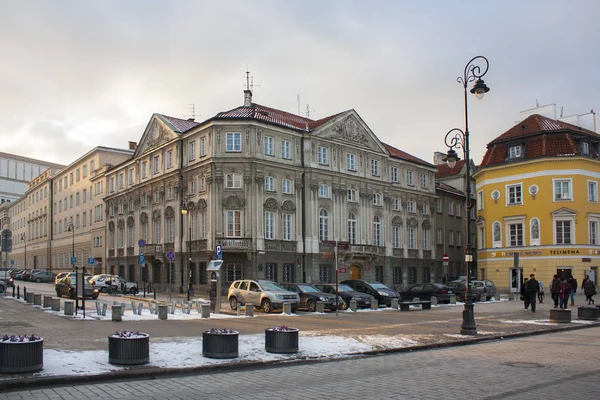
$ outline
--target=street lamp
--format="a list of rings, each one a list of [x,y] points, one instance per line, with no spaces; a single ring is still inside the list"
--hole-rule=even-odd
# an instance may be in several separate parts
[[[78,282],[78,269],[75,256],[75,244],[74,240],[75,236],[75,228],[72,222],[69,222],[68,227],[68,231],[73,233],[72,234],[72,256],[71,258],[73,271],[75,272],[75,294],[76,304],[75,311],[76,309],[76,314],[77,316],[78,304],[78,299],[79,301],[78,294],[77,286]]]
[[[470,92],[480,99],[490,90],[481,78],[486,74],[489,68],[489,61],[483,56],[476,56],[467,63],[464,71],[464,75],[457,78],[457,81],[463,85],[464,93],[465,131],[455,128],[449,131],[445,137],[445,144],[449,149],[444,159],[450,168],[454,168],[456,162],[460,159],[454,149],[458,149],[462,148],[465,161],[465,192],[466,196],[465,207],[466,235],[465,257],[466,273],[466,280],[465,303],[463,313],[463,320],[461,328],[461,334],[466,335],[476,335],[477,331],[474,316],[474,309],[473,300],[470,291],[471,264],[473,258],[470,246],[470,210],[473,205],[471,201],[471,188],[469,139],[468,116],[468,105],[467,86],[469,82],[476,81]],[[482,68],[475,64],[480,62],[484,62],[486,67]]]
[[[22,233],[21,238],[21,239],[24,243],[24,264],[26,270],[27,268],[27,244],[26,237],[25,233]]]
[[[188,252],[188,272],[187,295],[187,301],[190,302],[190,294],[192,290],[191,276],[192,274],[192,265],[191,242],[192,229],[191,222],[191,212],[188,219],[189,234],[188,232],[188,246],[187,244]],[[190,205],[188,200],[184,200],[181,211],[182,215],[184,216],[190,212]]]

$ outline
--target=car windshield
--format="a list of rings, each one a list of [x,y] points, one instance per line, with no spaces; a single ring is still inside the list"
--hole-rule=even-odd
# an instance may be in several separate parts
[[[345,284],[340,284],[338,287],[338,292],[350,292],[355,290],[349,286]]]
[[[266,281],[262,281],[258,283],[260,283],[260,287],[261,287],[263,291],[283,290],[285,290],[283,288],[276,283],[274,282]]]
[[[298,287],[303,291],[301,292],[310,293],[315,293],[319,292],[319,290],[309,285],[298,285]]]
[[[369,282],[369,285],[373,287],[375,289],[386,289],[390,290],[387,286],[379,282]]]

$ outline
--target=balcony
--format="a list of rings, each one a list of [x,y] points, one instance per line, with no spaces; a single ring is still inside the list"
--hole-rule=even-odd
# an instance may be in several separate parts
[[[127,247],[127,256],[133,256],[134,254],[134,247]]]
[[[396,257],[404,257],[404,250],[401,248],[394,248],[393,251],[393,256]]]
[[[108,257],[114,257],[115,255],[115,250],[113,249],[109,249],[108,252]]]
[[[296,241],[274,240],[265,240],[265,251],[286,252],[293,252],[296,250],[296,246],[297,242]]]
[[[419,254],[419,250],[417,249],[408,249],[408,258],[418,258]]]
[[[162,256],[163,251],[162,250],[163,246],[160,244],[147,244],[143,249],[144,255],[149,256]]]
[[[250,251],[252,244],[252,239],[248,238],[249,239],[243,238],[215,238],[216,242],[221,244],[223,251]]]
[[[126,249],[122,248],[118,248],[117,251],[117,256],[120,257],[124,256],[125,252],[123,251]]]
[[[349,253],[357,254],[370,255],[385,256],[385,247],[368,245],[350,245]]]
[[[205,239],[201,239],[203,240],[193,240],[191,243],[191,248],[192,252],[196,252],[205,251],[207,250],[207,240]]]
[[[164,252],[167,253],[175,250],[175,246],[173,242],[169,243],[165,243],[164,246]]]

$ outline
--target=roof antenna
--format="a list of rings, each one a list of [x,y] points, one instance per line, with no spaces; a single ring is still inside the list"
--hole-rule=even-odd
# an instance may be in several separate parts
[[[536,101],[536,108],[539,108],[539,103],[537,98]]]
[[[563,118],[563,111],[564,107],[562,106],[561,105],[560,118]]]
[[[300,115],[300,97],[298,93],[297,95],[297,99],[298,113],[296,114]]]
[[[247,64],[246,79],[246,90],[250,90],[250,78],[249,76],[250,72],[248,70],[248,66]]]
[[[193,103],[189,104],[184,108],[183,118],[189,120],[194,121],[196,117],[196,115],[195,104]]]

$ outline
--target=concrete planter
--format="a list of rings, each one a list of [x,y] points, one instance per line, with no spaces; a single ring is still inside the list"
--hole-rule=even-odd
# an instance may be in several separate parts
[[[227,333],[207,331],[203,332],[202,349],[203,357],[220,359],[235,358],[239,356],[238,343],[239,332],[235,331],[230,331]]]
[[[41,337],[39,340],[18,342],[0,341],[0,373],[21,373],[36,372],[42,370],[43,366],[43,340]]]
[[[149,335],[145,333],[140,333],[129,337],[121,337],[113,335],[109,336],[109,363],[117,365],[139,365],[149,363]]]
[[[578,307],[578,319],[583,320],[597,321],[599,317],[600,311],[600,309],[594,306],[590,306],[586,307],[582,306],[583,307]]]
[[[571,310],[569,309],[550,309],[550,322],[561,323],[570,323],[571,321]]]
[[[276,328],[267,328],[265,331],[265,350],[270,353],[289,354],[296,353],[298,352],[299,330],[296,328],[287,328],[284,330],[279,330]]]

